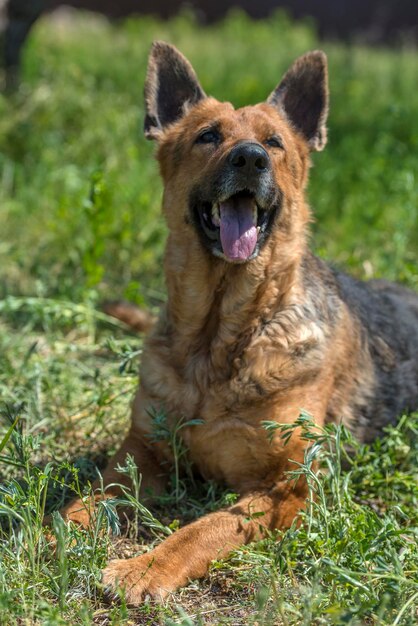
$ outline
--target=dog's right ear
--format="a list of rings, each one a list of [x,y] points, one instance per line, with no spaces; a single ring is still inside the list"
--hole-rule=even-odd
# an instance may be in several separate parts
[[[144,125],[144,131],[147,139],[158,139],[165,127],[179,119],[184,113],[186,104],[195,104],[206,96],[191,65],[183,55],[173,46],[164,42],[157,41],[153,43],[149,57],[147,75],[145,85],[145,97],[146,115]]]

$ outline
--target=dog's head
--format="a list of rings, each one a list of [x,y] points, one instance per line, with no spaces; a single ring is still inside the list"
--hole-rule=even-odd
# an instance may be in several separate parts
[[[159,143],[158,157],[165,186],[164,209],[170,230],[178,235],[192,232],[209,253],[231,263],[245,263],[257,257],[275,232],[289,231],[298,220],[307,220],[307,211],[297,214],[306,184],[310,150],[321,150],[326,142],[326,119],[328,107],[327,69],[325,53],[318,51],[311,52],[296,60],[266,102],[236,110],[228,103],[222,103],[205,95],[189,62],[171,45],[156,41],[151,50],[145,87],[146,116],[145,121],[145,136]]]

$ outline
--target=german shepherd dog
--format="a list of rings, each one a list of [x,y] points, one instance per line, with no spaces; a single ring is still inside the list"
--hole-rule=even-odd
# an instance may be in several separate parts
[[[287,529],[305,506],[308,488],[303,479],[290,483],[286,473],[302,461],[308,443],[297,427],[286,443],[277,430],[271,442],[262,421],[293,424],[304,408],[318,425],[341,419],[361,441],[371,441],[404,411],[418,409],[418,296],[400,286],[375,280],[364,284],[331,268],[309,251],[306,234],[311,215],[305,200],[311,150],[321,150],[325,147],[328,96],[326,55],[320,51],[309,52],[295,61],[266,102],[238,109],[206,96],[189,62],[171,45],[156,41],[151,50],[145,88],[145,136],[158,142],[157,156],[164,185],[163,211],[169,230],[164,266],[169,299],[144,346],[139,390],[134,400],[130,432],[103,476],[105,485],[125,480],[113,469],[131,453],[142,476],[141,491],[147,502],[165,490],[173,451],[166,442],[153,440],[153,413],[162,412],[173,429],[182,420],[181,434],[190,462],[203,477],[224,483],[241,496],[235,505],[205,516],[173,533],[149,553],[125,560],[112,560],[104,571],[103,582],[112,593],[120,584],[129,603],[138,604],[147,597],[160,599],[192,579],[204,576],[212,560],[224,557],[236,547],[261,537],[267,529]],[[88,526],[96,499],[118,495],[118,487],[111,487],[104,496],[97,496],[88,502],[74,501],[64,510],[65,518]]]

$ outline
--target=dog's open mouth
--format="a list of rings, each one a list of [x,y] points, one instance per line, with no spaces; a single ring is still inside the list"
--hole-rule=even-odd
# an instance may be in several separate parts
[[[214,252],[230,261],[237,262],[244,262],[254,257],[260,237],[265,232],[271,218],[270,211],[262,209],[257,202],[254,194],[245,189],[220,202],[203,202],[196,205],[194,210],[204,236]]]

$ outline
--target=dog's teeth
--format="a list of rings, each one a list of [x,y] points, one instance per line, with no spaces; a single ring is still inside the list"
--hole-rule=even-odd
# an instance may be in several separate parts
[[[258,210],[257,206],[254,206],[253,211],[253,223],[256,224],[257,224],[258,216]]]
[[[257,232],[257,236],[259,234],[260,230],[260,226],[257,226],[256,230]]]
[[[218,204],[214,204],[212,208],[212,220],[215,226],[220,226],[220,211],[219,206]]]

